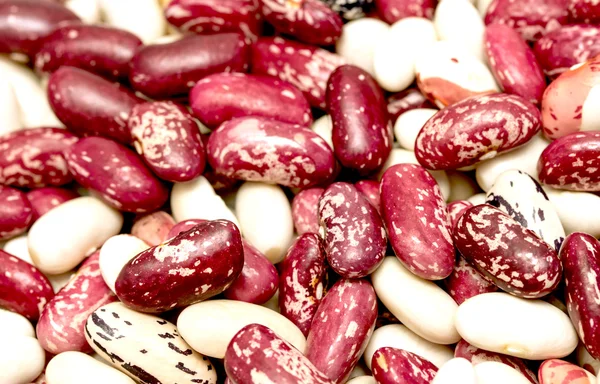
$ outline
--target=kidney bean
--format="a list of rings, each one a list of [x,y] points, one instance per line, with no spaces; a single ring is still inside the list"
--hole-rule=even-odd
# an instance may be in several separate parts
[[[76,193],[68,189],[53,187],[46,187],[29,191],[26,195],[32,208],[33,222],[34,222],[40,217],[52,209],[63,203],[80,196]]]
[[[457,44],[474,56],[483,61],[485,60],[484,43],[484,37],[485,27],[482,19],[477,9],[473,3],[460,0],[452,0],[448,2],[440,2],[435,11],[433,22],[434,22],[439,40],[450,41]]]
[[[62,66],[70,66],[84,69],[110,79],[126,80],[129,72],[129,63],[142,42],[136,35],[120,29],[97,25],[67,25],[59,28],[43,39],[43,44],[36,54],[35,59],[35,69],[42,73],[52,73]]]
[[[387,101],[388,103],[387,110],[388,108],[388,114],[392,122],[396,122],[399,116],[410,110],[420,108],[435,108],[435,106],[422,94],[418,88],[410,88],[400,92],[395,93],[388,97]]]
[[[121,234],[111,237],[106,240],[100,249],[99,258],[99,267],[104,281],[114,294],[116,280],[124,266],[132,259],[142,252],[148,249],[149,245],[135,236],[126,234]]]
[[[421,17],[429,19],[432,19],[436,5],[436,0],[374,0],[378,15],[385,21],[391,25],[401,19],[409,17]]]
[[[43,371],[45,364],[45,354],[43,349],[34,337],[6,335],[2,337],[4,341],[0,346],[0,366],[1,374],[0,378],[6,383],[29,383],[36,379]]]
[[[456,169],[475,164],[480,161],[493,158],[499,153],[513,149],[528,142],[539,130],[541,125],[540,112],[530,103],[517,95],[497,94],[475,96],[457,103],[439,112],[428,121],[418,135],[415,148],[415,155],[421,164],[430,169]]]
[[[448,213],[450,218],[451,228],[454,228],[458,220],[466,210],[472,207],[473,205],[472,203],[466,200],[459,200],[449,203],[447,206]]]
[[[262,75],[268,75],[290,83],[302,91],[311,106],[326,109],[325,95],[327,82],[332,72],[339,66],[345,64],[345,60],[340,56],[329,52],[323,49],[278,37],[261,37],[252,47],[252,56],[251,63],[252,73]]]
[[[349,21],[360,18],[364,17],[366,13],[370,12],[373,7],[373,0],[320,0],[329,6],[333,10],[342,16],[343,20]]]
[[[452,272],[444,282],[447,291],[457,304],[461,304],[470,298],[480,294],[497,291],[498,287],[488,280],[472,266],[461,256],[459,255]]]
[[[390,26],[381,20],[373,17],[367,17],[360,19],[354,20],[344,25],[342,34],[336,45],[336,52],[346,60],[345,64],[350,64],[361,68],[372,76],[375,76],[375,50],[380,45],[373,42],[382,42],[379,44],[388,44],[387,38],[390,33]]]
[[[124,211],[141,213],[155,210],[164,204],[168,197],[168,189],[150,171],[139,157],[130,149],[113,141],[99,137],[89,137],[80,140],[66,151],[65,156],[71,173],[79,184],[98,193],[104,201],[115,208]]]
[[[489,6],[485,15],[485,20],[486,25],[493,23],[500,23],[516,29],[526,41],[535,41],[550,32],[560,27],[568,22],[567,0],[528,0],[517,2],[513,0],[493,0]]]
[[[569,355],[577,345],[577,335],[567,315],[552,305],[543,301],[522,299],[505,293],[495,292],[482,294],[469,299],[459,306],[455,319],[455,325],[460,335],[468,342],[476,347],[490,351],[526,359],[539,360],[554,358],[559,358]]]
[[[150,246],[155,246],[160,244],[171,237],[167,236],[176,223],[172,216],[163,211],[158,211],[142,216],[136,219],[132,227],[131,232],[132,235],[142,240]]]
[[[13,188],[4,186],[0,186],[0,240],[7,239],[25,232],[32,222],[33,218],[32,208],[30,203],[27,198],[25,193]]]
[[[595,384],[597,378],[582,368],[565,361],[556,359],[551,359],[543,362],[539,369],[538,374],[541,384],[551,384],[555,383],[574,384]]]
[[[384,384],[390,384],[402,382],[408,384],[427,384],[431,382],[435,376],[438,368],[430,362],[413,353],[404,350],[387,347],[384,347],[376,351],[372,358],[372,370],[377,383]]]
[[[337,182],[332,184],[325,190],[319,202],[319,210],[320,234],[324,242],[329,264],[335,272],[345,278],[358,278],[366,276],[374,271],[382,263],[386,249],[386,236],[382,220],[377,211],[369,202],[353,185],[342,182]]]
[[[195,351],[185,342],[179,334],[174,324],[155,316],[140,313],[130,309],[121,303],[115,302],[103,306],[97,309],[88,317],[85,327],[86,338],[94,350],[111,365],[139,382],[152,382],[156,383],[167,382],[197,382],[211,384],[215,384],[217,380],[215,369],[208,359]]]
[[[380,212],[380,204],[381,206],[380,197],[380,183],[374,180],[360,180],[353,185],[361,193],[362,193],[378,212]]]
[[[534,50],[537,60],[544,70],[545,74],[551,78],[555,78],[576,64],[587,61],[592,58],[600,54],[600,29],[597,25],[578,24],[563,26],[547,34],[535,43]]]
[[[135,382],[124,374],[98,361],[92,357],[83,353],[74,351],[61,353],[50,360],[46,369],[46,379],[49,384],[55,383],[74,384],[91,380],[102,382],[108,382],[116,384],[135,384]]]
[[[87,317],[98,308],[106,304],[117,300],[105,283],[100,272],[99,261],[99,252],[95,252],[92,256],[86,259],[78,271],[65,287],[60,290],[49,302],[44,308],[36,327],[37,336],[40,343],[45,350],[53,354],[58,354],[68,351],[93,352],[86,340],[84,333],[84,327]]]
[[[229,378],[234,382],[240,383],[267,382],[276,382],[280,384],[290,384],[302,382],[308,384],[333,384],[334,382],[330,380],[322,373],[299,351],[267,327],[259,324],[251,324],[244,327],[236,333],[229,344],[225,357],[225,369]],[[242,352],[246,351],[253,356],[252,360],[248,359]]]
[[[468,360],[461,358],[454,358],[441,367],[436,374],[431,384],[451,384],[455,383],[470,384],[477,384],[477,381],[474,369],[472,365]]]
[[[250,48],[242,35],[235,33],[224,33],[212,35],[188,35],[179,40],[170,43],[149,45],[138,50],[130,64],[129,80],[134,88],[152,98],[167,98],[187,95],[199,80],[211,74],[221,72],[244,72],[248,69]]]
[[[504,383],[525,384],[529,384],[529,381],[520,373],[514,369],[504,364],[496,362],[487,362],[474,366],[475,373],[478,383]]]
[[[568,0],[568,8],[570,20],[576,23],[597,23],[600,19],[600,9],[599,4],[594,1],[586,0]]]
[[[148,44],[165,34],[166,26],[166,21],[160,5],[156,0],[138,0],[134,2],[124,2],[120,0],[100,0],[100,4],[102,17],[108,25],[128,31],[136,35],[146,44]]]
[[[209,300],[189,306],[182,311],[178,318],[177,327],[183,338],[197,351],[210,357],[223,358],[226,354],[227,347],[232,341],[237,332],[249,324],[259,324],[271,329],[303,354],[307,343],[302,333],[292,322],[273,310],[254,304],[230,300]]]
[[[71,67],[61,67],[51,75],[48,84],[48,98],[53,111],[69,130],[80,136],[104,136],[126,144],[132,141],[131,135],[127,127],[127,121],[132,108],[142,100],[121,86],[112,83],[98,76],[80,69]]]
[[[307,232],[318,233],[319,229],[318,208],[318,203],[325,189],[316,187],[316,188],[305,189],[296,194],[292,201],[292,216],[296,233],[301,235]]]
[[[355,66],[344,65],[336,69],[329,79],[326,99],[333,124],[333,146],[336,157],[344,167],[352,169],[363,175],[372,173],[380,168],[388,157],[392,147],[392,131],[387,114],[384,96],[374,79],[366,72]]]
[[[306,188],[326,182],[333,176],[335,160],[331,149],[323,139],[307,128],[289,124],[270,119],[257,117],[247,117],[232,120],[223,124],[210,135],[207,150],[209,163],[214,170],[229,177],[252,181],[261,181],[281,184],[285,186]]]
[[[79,17],[67,8],[62,5],[51,1],[25,0],[5,0],[0,3],[0,52],[6,53],[17,52],[33,57],[42,43],[43,38],[48,35],[56,28],[66,23],[71,23],[75,24],[80,21]]]

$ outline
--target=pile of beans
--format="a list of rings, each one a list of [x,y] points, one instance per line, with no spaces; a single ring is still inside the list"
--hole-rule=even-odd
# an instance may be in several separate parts
[[[600,1],[591,0],[0,0],[0,384],[84,384],[600,384],[600,151]]]

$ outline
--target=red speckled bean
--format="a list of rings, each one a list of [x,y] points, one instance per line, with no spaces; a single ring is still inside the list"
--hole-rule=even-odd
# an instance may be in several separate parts
[[[405,350],[388,347],[384,347],[379,349],[373,354],[371,367],[374,377],[378,384],[395,384],[399,383],[408,384],[430,384],[437,372],[437,367],[427,360],[415,354]]]
[[[341,36],[343,23],[342,19],[339,15],[320,0],[303,0],[291,2],[287,0],[260,0],[262,7],[262,13],[266,21],[273,25],[275,29],[282,33],[290,35],[303,42],[316,45],[331,45]]]
[[[326,295],[319,306],[311,326],[307,339],[306,357],[322,372],[336,383],[344,383],[366,348],[367,344],[374,329],[377,316],[377,297],[371,284],[366,280],[352,280],[342,279],[337,282]]]
[[[596,23],[600,22],[600,3],[595,0],[568,0],[568,7],[570,20],[579,23]]]
[[[66,149],[76,142],[78,138],[66,130],[57,128],[34,128],[14,132],[0,137],[0,183],[6,185],[31,188],[31,187],[58,186],[69,183],[72,177],[67,168],[66,161],[63,154]]]
[[[485,24],[497,23],[504,24],[517,30],[525,40],[534,41],[546,34],[558,28],[568,22],[567,0],[493,0],[490,5],[485,16]]]
[[[380,197],[380,183],[376,181],[372,180],[361,180],[354,184],[354,185],[357,190],[362,193],[377,210],[380,213],[380,204],[381,206]]]
[[[188,219],[190,220],[185,220],[175,224],[171,229],[167,235],[167,240],[177,236],[182,233],[188,231],[194,227],[200,224],[206,223],[208,220],[200,219]]]
[[[228,177],[251,181],[261,181],[281,184],[285,186],[306,188],[326,182],[331,178],[334,172],[335,161],[331,148],[322,138],[308,128],[259,117],[248,117],[231,120],[222,125],[210,135],[207,150],[209,163],[215,171]]]
[[[230,32],[242,32],[254,42],[261,31],[261,16],[259,12],[259,4],[258,0],[171,0],[165,10],[165,16],[168,22],[182,31],[188,31],[200,34],[208,34]]]
[[[10,187],[0,186],[0,240],[7,239],[25,232],[32,222],[33,215],[31,205],[27,198],[25,193]]]
[[[334,150],[336,157],[344,167],[355,170],[364,175],[372,173],[380,169],[387,159],[391,151],[392,143],[392,128],[387,115],[386,103],[382,92],[375,80],[366,72],[356,66],[344,65],[336,69],[329,78],[326,98],[333,125],[332,137]]]
[[[0,306],[11,311],[18,313],[32,321],[37,321],[44,307],[55,294],[50,283],[46,277],[36,268],[28,263],[6,252],[0,250]]]
[[[546,75],[552,78],[556,78],[571,67],[579,63],[587,61],[600,53],[600,26],[579,24],[563,26],[549,33],[540,39],[535,43],[534,50],[537,60],[542,67]]]
[[[104,136],[129,145],[132,141],[130,133],[127,127],[127,122],[131,109],[142,100],[137,97],[125,88],[86,71],[71,67],[61,67],[51,75],[48,84],[48,99],[51,107],[56,115],[65,126],[79,136]]]
[[[91,137],[82,139],[67,150],[66,155],[69,168],[76,181],[84,187],[99,193],[100,197],[113,207],[122,211],[142,213],[155,210],[163,205],[168,198],[168,190],[150,171],[133,151],[126,147],[110,140],[99,137]]]
[[[268,328],[258,324],[250,324],[241,329],[232,339],[227,348],[224,363],[226,372],[229,380],[235,383],[251,383],[304,384],[334,384],[322,373],[299,351]],[[252,356],[251,360],[248,356]]]
[[[578,366],[562,360],[554,359],[544,361],[541,365],[538,372],[538,376],[541,384],[595,384],[595,376]]]
[[[433,177],[423,168],[417,165],[409,164],[399,164],[388,168],[381,179],[381,208],[383,220],[386,226],[391,245],[398,259],[413,273],[420,277],[430,280],[437,280],[445,278],[452,272],[455,257],[450,230],[450,221],[447,211],[446,205],[438,185]]]
[[[553,247],[542,240],[532,231],[524,227],[515,220],[497,208],[484,204],[471,208],[462,215],[454,229],[454,240],[457,248],[466,260],[491,281],[501,289],[516,296],[524,298],[540,298],[553,291],[560,283],[562,272],[562,266]]]
[[[203,175],[209,182],[215,191],[222,193],[226,193],[234,190],[240,182],[240,181],[226,176],[213,170],[207,159],[207,161]],[[211,134],[202,134],[201,136],[203,144],[206,150],[208,146],[208,141]]]
[[[140,103],[132,109],[128,124],[137,151],[151,170],[161,179],[173,182],[183,182],[192,180],[201,175],[206,164],[205,151],[198,126],[186,108],[170,101]]]
[[[454,228],[458,220],[467,209],[473,206],[473,204],[466,200],[460,200],[449,203],[447,207],[451,222],[451,228]]]
[[[152,98],[165,98],[181,96],[187,96],[190,90],[200,79],[213,73],[226,72],[244,72],[248,69],[250,48],[243,35],[236,33],[224,33],[212,35],[190,35],[171,43],[149,45],[139,49],[131,62],[129,79],[133,87],[137,90]]]
[[[290,83],[302,91],[311,105],[325,110],[326,106],[325,98],[327,81],[334,70],[345,63],[345,59],[338,55],[316,47],[277,37],[265,37],[260,39],[252,46],[252,73],[273,76]]]
[[[244,262],[244,255],[241,238],[238,230],[234,224],[225,220],[215,220],[198,225],[161,245],[149,248],[136,256],[123,267],[116,281],[116,294],[122,302],[136,311],[147,312],[163,312],[176,307],[186,306],[207,299],[220,293],[230,286],[240,273]]]
[[[429,169],[456,169],[476,164],[477,162],[493,158],[499,153],[513,149],[529,141],[539,130],[541,126],[540,112],[535,106],[519,96],[503,94],[475,96],[456,103],[440,111],[427,122],[418,134],[415,147],[415,154],[420,164]]]
[[[99,268],[99,251],[86,259],[72,279],[50,301],[44,308],[36,328],[37,337],[44,349],[53,354],[57,354],[67,351],[93,352],[87,342],[84,333],[84,326],[88,316],[99,307],[117,300],[104,281]]]
[[[600,191],[600,156],[600,132],[579,132],[562,137],[550,144],[542,153],[538,161],[539,181],[554,188],[581,191]]]
[[[31,57],[34,56],[42,42],[42,38],[48,35],[58,26],[64,23],[76,23],[80,21],[79,17],[64,6],[55,2],[35,0],[4,0],[0,2],[0,52],[6,53],[17,52],[23,53]]]
[[[333,270],[344,278],[360,278],[372,273],[384,260],[387,240],[382,220],[377,211],[361,193],[351,184],[343,182],[337,182],[330,185],[323,194],[319,202],[319,220],[321,228],[321,236],[324,240],[328,261]]]
[[[495,292],[499,289],[494,284],[490,282],[464,259],[463,257],[459,255],[452,272],[445,281],[446,290],[459,305],[468,299],[477,295],[490,292]]]
[[[324,191],[324,188],[310,188],[301,191],[293,198],[292,205],[292,216],[296,232],[301,235],[307,232],[318,233],[319,229],[318,208],[318,203]]]
[[[53,187],[47,187],[32,190],[27,193],[27,198],[31,204],[33,216],[33,221],[35,221],[40,217],[52,209],[65,202],[80,196],[76,193],[68,189]]]
[[[436,108],[420,91],[418,88],[411,88],[392,95],[387,99],[388,105],[387,107],[389,116],[392,123],[396,121],[401,114],[410,110],[420,108]]]
[[[317,234],[312,233],[300,235],[288,251],[281,265],[280,272],[278,301],[281,314],[291,321],[307,336],[318,308],[324,295],[327,268],[325,262],[326,254],[321,241]]]
[[[157,211],[139,218],[135,221],[132,227],[131,232],[132,235],[142,240],[150,246],[155,246],[174,236],[169,236],[170,231],[176,224],[172,216],[163,211]]]
[[[437,2],[434,0],[375,0],[375,6],[380,17],[389,24],[393,24],[398,20],[409,17],[423,17],[428,19],[432,19]]]
[[[310,126],[312,119],[310,106],[302,93],[295,87],[288,83],[269,76],[251,75],[240,73],[219,73],[204,78],[195,85],[190,94],[190,105],[195,116],[204,124],[210,128],[215,128],[227,121],[237,117],[256,116],[271,118],[284,122],[306,126]]]
[[[598,295],[600,288],[600,244],[593,236],[583,233],[576,232],[566,237],[560,252],[560,257],[563,264],[565,277],[565,293],[567,309],[572,322],[588,352],[596,359],[600,359],[600,303]]]
[[[142,45],[142,41],[135,35],[125,30],[99,25],[69,25],[57,29],[43,40],[43,43],[35,58],[35,69],[40,72],[53,72],[62,66],[71,66],[87,70],[107,78],[126,80],[129,72],[129,63],[133,57],[137,48]]]
[[[486,53],[494,76],[504,92],[517,95],[535,104],[540,104],[546,85],[545,77],[531,49],[522,38],[520,34],[509,26],[501,24],[490,24],[486,29],[484,35]]]

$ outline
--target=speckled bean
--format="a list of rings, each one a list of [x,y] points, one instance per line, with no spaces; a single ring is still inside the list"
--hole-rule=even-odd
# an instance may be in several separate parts
[[[33,220],[33,214],[31,205],[25,194],[19,190],[10,187],[0,186],[0,239],[7,239],[25,232]]]
[[[600,19],[600,8],[599,3],[592,0],[568,0],[568,7],[570,20],[579,23],[597,23]]]
[[[376,351],[372,358],[372,362],[371,367],[375,378],[378,384],[392,384],[401,382],[407,384],[429,384],[435,376],[438,368],[433,364],[417,355],[407,351],[388,347],[384,347]]]
[[[52,209],[61,204],[80,196],[77,193],[68,189],[53,187],[48,187],[31,190],[26,195],[32,207],[33,221],[35,221],[40,217]]]
[[[133,380],[126,375],[111,367],[98,361],[92,357],[83,353],[71,351],[62,353],[51,359],[45,371],[45,379],[47,384],[77,384],[83,382],[90,384],[100,384],[109,382],[115,384],[136,384]]]
[[[543,362],[540,367],[538,373],[540,384],[596,384],[596,377],[582,368],[563,360],[551,359]]]
[[[136,219],[132,227],[131,232],[132,235],[142,240],[150,246],[156,246],[168,239],[168,235],[170,231],[175,225],[175,221],[171,215],[163,211],[158,211],[142,216]]]
[[[318,203],[325,189],[316,187],[317,188],[304,189],[294,196],[292,203],[292,216],[296,232],[300,235],[307,232],[318,233],[319,229],[318,208]]]
[[[472,207],[473,205],[472,203],[466,200],[459,200],[449,203],[447,206],[448,213],[450,218],[451,228],[454,228],[458,220],[466,210]]]
[[[381,203],[380,188],[380,182],[373,180],[360,180],[353,185],[361,193],[362,193],[378,212],[380,212]]]
[[[459,254],[453,270],[449,277],[444,281],[446,289],[449,295],[455,300],[457,304],[461,304],[470,298],[480,294],[497,291],[498,287],[489,281]]]
[[[433,16],[436,5],[435,0],[375,0],[375,5],[379,16],[388,23],[392,24],[397,21],[404,18],[413,16],[431,19]]]

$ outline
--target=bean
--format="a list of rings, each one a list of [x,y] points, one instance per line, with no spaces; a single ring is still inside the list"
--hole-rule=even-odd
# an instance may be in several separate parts
[[[589,23],[594,23],[600,21],[600,7],[594,2],[586,0],[568,0],[569,8],[568,6],[570,20],[578,22]]]
[[[125,265],[132,259],[140,253],[148,249],[150,245],[135,236],[126,234],[120,234],[111,237],[106,240],[100,249],[99,256],[99,267],[104,281],[111,291],[115,293],[115,283],[119,274]]]
[[[104,20],[111,26],[129,31],[137,36],[146,44],[165,34],[166,23],[160,7],[156,0],[140,0],[124,3],[120,0],[100,0],[101,12]]]
[[[40,217],[52,209],[68,201],[79,197],[78,194],[68,189],[53,187],[46,187],[29,191],[26,195],[32,207],[33,221],[34,222]]]
[[[26,384],[36,379],[43,371],[45,364],[45,357],[43,349],[34,337],[6,335],[3,339],[3,342],[0,346],[0,381],[7,383]]]
[[[448,2],[442,2],[436,7],[433,22],[434,22],[437,34],[440,40],[451,41],[461,46],[467,51],[480,60],[485,60],[484,39],[484,34],[486,29],[477,9],[470,1],[456,0],[452,0]],[[515,54],[515,50],[510,53]]]
[[[35,337],[35,331],[31,323],[28,319],[21,315],[15,312],[0,308],[0,318],[2,322],[3,326],[0,331],[3,335],[3,336],[12,334],[22,336]]]
[[[431,383],[434,384],[451,384],[460,382],[466,384],[477,384],[477,381],[474,369],[472,365],[468,360],[461,358],[454,358],[446,363],[439,369]]]
[[[301,235],[307,232],[318,233],[319,229],[318,206],[319,201],[325,190],[317,187],[305,189],[296,194],[292,201],[292,216],[296,233]]]
[[[374,57],[376,45],[374,42],[383,40],[391,28],[386,23],[376,18],[367,17],[351,21],[344,25],[342,34],[336,45],[336,53],[345,59],[346,63],[356,66],[367,72],[374,77]]]
[[[459,255],[452,272],[444,281],[448,293],[453,299],[459,305],[474,296],[485,293],[498,291],[498,287],[490,281],[475,268],[465,260],[465,258]]]
[[[134,381],[124,374],[106,365],[99,362],[92,357],[83,353],[74,351],[61,353],[50,360],[46,369],[46,380],[48,384],[75,384],[84,381],[91,384],[99,384],[108,382],[118,384],[134,384]]]
[[[555,359],[551,359],[543,362],[540,367],[538,374],[540,379],[540,384],[551,384],[555,383],[574,384],[596,384],[596,377],[582,368],[562,360]]]
[[[381,201],[380,196],[380,183],[374,180],[360,180],[353,185],[359,192],[363,194],[375,209],[380,212]]]
[[[472,203],[466,200],[458,200],[452,202],[447,205],[447,208],[450,219],[451,225],[453,229],[457,222],[467,209],[471,208],[473,205]]]
[[[332,140],[333,132],[333,124],[330,115],[324,115],[318,119],[312,124],[311,129],[327,142],[330,148],[333,148],[333,138]]]
[[[0,186],[0,239],[7,239],[25,232],[32,222],[33,218],[32,207],[25,194],[19,190],[10,187]]]
[[[419,132],[428,120],[437,113],[437,109],[423,108],[415,108],[404,113],[399,116],[394,125],[394,132],[396,139],[401,147],[414,152],[416,139]]]
[[[487,384],[501,384],[510,382],[516,384],[528,384],[529,382],[522,374],[510,367],[504,364],[496,362],[487,362],[476,365],[474,368],[477,380],[478,383]]]
[[[377,382],[383,384],[390,384],[402,382],[408,384],[426,384],[431,382],[435,376],[438,368],[430,362],[413,353],[403,350],[393,348],[385,347],[376,351],[372,358],[372,365],[373,374]]]
[[[100,0],[64,0],[64,5],[79,17],[80,17],[83,22],[87,24],[92,24],[97,23],[101,20],[100,9]]]
[[[600,211],[600,197],[594,194],[585,192],[575,192],[554,190],[545,186],[548,197],[556,210],[567,235],[576,232],[584,232],[595,236],[600,236],[600,227],[593,219]]]
[[[396,122],[400,115],[410,110],[418,108],[434,108],[434,105],[430,103],[424,95],[416,88],[409,88],[401,92],[395,93],[388,97],[388,112],[392,122]]]
[[[412,16],[430,19],[432,18],[436,7],[436,2],[432,0],[375,0],[375,6],[380,17],[387,22],[391,24],[401,19]]]
[[[132,235],[142,240],[150,246],[155,246],[161,244],[170,237],[168,235],[170,231],[175,225],[175,221],[171,215],[163,211],[157,211],[137,218],[132,227],[131,232]]]

